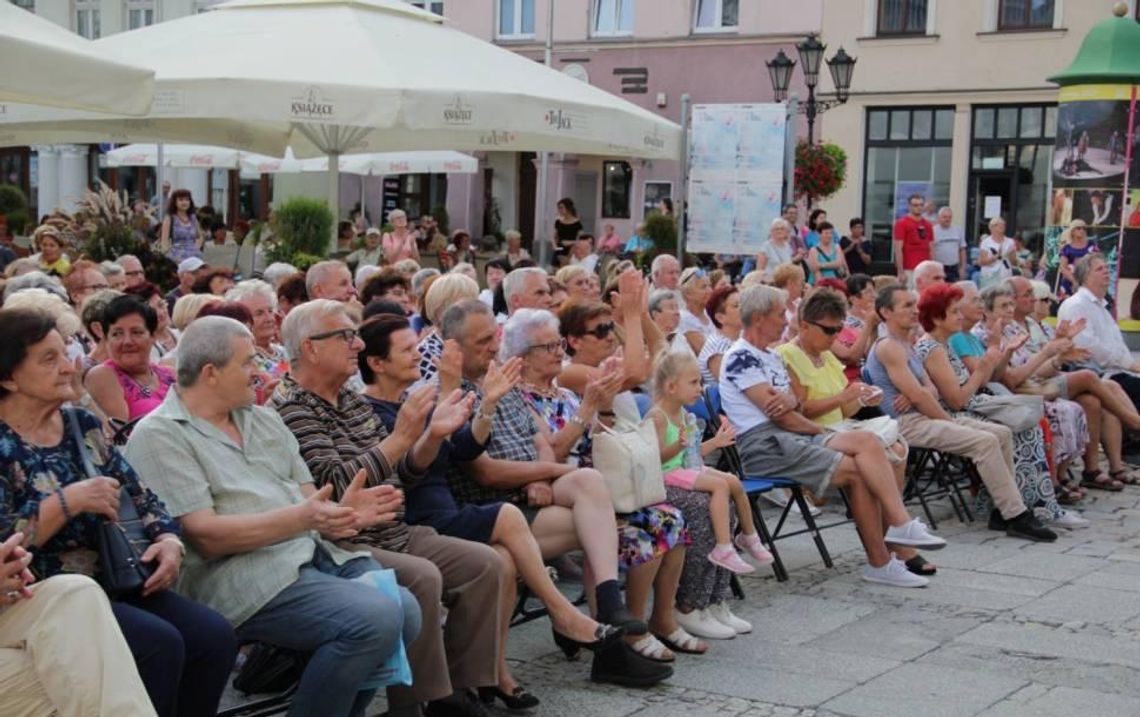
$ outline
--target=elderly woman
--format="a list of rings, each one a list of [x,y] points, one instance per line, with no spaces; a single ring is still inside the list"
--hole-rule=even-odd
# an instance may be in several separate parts
[[[565,287],[570,300],[582,300],[597,301],[600,297],[600,292],[596,290],[591,278],[597,275],[580,265],[568,265],[561,268],[555,275],[554,279]]]
[[[157,317],[157,326],[154,333],[154,341],[151,354],[152,361],[157,362],[176,348],[179,333],[177,329],[173,328],[166,301],[158,286],[145,281],[125,290],[125,294],[136,297],[150,306],[154,310]]]
[[[449,307],[467,299],[477,298],[479,294],[478,283],[463,274],[447,274],[434,279],[424,295],[424,309],[423,316],[429,326],[421,336],[417,349],[421,357],[419,364],[421,379],[425,382],[430,381],[438,371],[438,361],[443,352],[444,342],[437,329],[444,313]]]
[[[791,228],[787,221],[782,218],[777,218],[771,222],[768,239],[762,245],[756,259],[755,271],[760,272],[765,281],[771,282],[777,267],[791,264],[797,259],[796,250],[791,241]]]
[[[151,356],[158,318],[154,308],[132,296],[123,296],[110,301],[100,319],[100,325],[108,343],[110,359],[89,371],[84,383],[92,398],[107,417],[125,423],[134,421],[146,415],[160,405],[175,380],[174,372],[165,366],[153,362]]]
[[[388,221],[392,226],[392,230],[381,237],[384,261],[388,264],[394,264],[405,259],[413,259],[419,262],[419,253],[416,241],[416,235],[409,225],[407,214],[402,209],[394,209],[388,213]]]
[[[385,255],[382,245],[382,234],[379,228],[372,227],[365,232],[362,246],[348,254],[345,258],[345,263],[358,270],[364,267],[377,266],[383,262]],[[343,221],[341,225],[348,224],[348,230],[352,232],[352,225]],[[348,240],[352,241],[352,235]]]
[[[856,274],[849,277],[846,282],[848,310],[841,329],[831,347],[831,351],[844,365],[844,373],[850,381],[859,380],[860,371],[869,349],[876,337],[879,319],[874,310],[876,293],[873,280],[865,274]]]
[[[521,361],[490,369],[483,382],[482,411],[443,441],[438,453],[423,479],[407,490],[405,519],[409,524],[430,526],[442,535],[489,544],[498,552],[505,566],[500,604],[501,633],[498,687],[480,688],[480,695],[488,704],[498,697],[509,709],[527,709],[538,705],[540,701],[513,679],[506,661],[506,645],[511,616],[516,604],[516,579],[520,579],[550,610],[554,631],[580,643],[604,642],[617,636],[617,632],[580,613],[554,585],[544,567],[540,549],[521,511],[511,503],[498,503],[457,505],[446,478],[451,462],[473,460],[482,453],[492,428],[488,419],[499,399],[518,382]],[[363,394],[387,429],[394,431],[403,396],[420,378],[416,335],[405,318],[385,314],[364,323],[359,332],[365,347],[358,357],[360,373],[367,386]],[[439,365],[457,384],[463,360],[456,345],[446,346]]]
[[[978,280],[979,288],[983,289],[997,284],[1012,275],[1011,267],[1017,265],[1016,253],[1017,249],[1014,240],[1006,235],[1006,223],[999,215],[989,219],[988,228],[991,233],[983,237],[979,245],[979,260],[980,272]]]
[[[626,377],[616,361],[599,369],[599,376],[589,381],[581,396],[558,385],[557,380],[562,371],[563,345],[558,318],[548,311],[539,309],[520,309],[504,324],[500,358],[503,362],[519,356],[523,362],[520,390],[525,402],[534,413],[540,432],[547,436],[556,460],[585,468],[593,467],[591,431],[595,421],[611,426],[615,420],[613,401]],[[687,652],[704,652],[707,647],[681,629],[673,618],[672,609],[685,550],[685,520],[678,509],[663,503],[643,508],[633,513],[620,515],[619,565],[627,571],[626,600],[630,611],[639,619],[645,619],[650,589],[655,591],[654,609],[649,621],[650,633],[629,641],[631,648],[648,659],[665,662],[675,659],[673,653],[661,640]],[[593,303],[601,310],[605,310],[601,303]]]
[[[506,231],[504,235],[506,242],[506,249],[503,255],[512,270],[520,261],[531,258],[529,253],[526,249],[522,247],[522,235],[519,231],[511,229]]]
[[[1101,379],[1090,370],[1060,371],[1060,365],[1073,353],[1072,340],[1084,327],[1065,322],[1059,323],[1055,339],[1029,347],[1032,336],[1026,328],[1014,320],[1015,295],[1007,283],[986,289],[982,294],[982,302],[988,321],[975,324],[971,332],[982,344],[989,339],[992,325],[1006,341],[1017,341],[1019,349],[1011,355],[1008,367],[1001,377],[1003,384],[1013,391],[1042,394],[1052,403],[1067,398],[1081,403],[1087,420],[1089,437],[1085,448],[1086,460],[1080,483],[1087,488],[1114,491],[1121,490],[1124,482],[1133,482],[1130,473],[1122,464],[1120,442],[1122,425],[1136,431],[1140,424],[1140,416],[1117,382]],[[1109,476],[1099,469],[1096,439],[1103,441],[1110,468]],[[1027,283],[1022,287],[1028,301],[1033,287]],[[1084,354],[1077,349],[1077,360]],[[1020,282],[1025,280],[1019,277],[1010,281]],[[1089,395],[1096,401],[1081,398]]]
[[[712,291],[710,282],[703,269],[690,266],[681,273],[678,285],[683,304],[681,308],[678,330],[685,338],[694,355],[699,355],[707,338],[715,333],[716,328],[706,312],[705,308]]]
[[[723,355],[739,337],[741,329],[739,310],[739,290],[731,284],[714,290],[706,303],[705,311],[716,330],[706,340],[697,358],[703,380],[706,386],[715,386],[718,382],[721,362]]]
[[[278,379],[288,372],[289,364],[284,347],[277,341],[279,334],[277,319],[277,294],[268,283],[257,279],[241,281],[226,293],[225,300],[243,305],[249,312],[252,321],[250,328],[253,336],[256,353],[255,360],[259,371]]]
[[[37,252],[40,270],[51,275],[62,277],[67,275],[71,269],[71,264],[63,252],[64,243],[59,231],[56,227],[49,225],[42,225],[35,230],[32,237],[33,247]]]
[[[949,345],[949,338],[962,330],[961,302],[964,294],[957,285],[937,284],[923,290],[918,302],[919,320],[926,333],[916,343],[915,350],[937,390],[943,407],[952,415],[964,413],[976,419],[988,420],[980,407],[985,401],[981,391],[993,377],[996,369],[1002,364],[1007,364],[1013,352],[1020,348],[1024,340],[999,345],[1000,339],[994,342],[978,362],[975,370],[971,372]],[[1087,521],[1062,509],[1057,502],[1044,451],[1044,437],[1040,425],[1012,434],[1012,450],[1015,481],[1026,507],[1040,519],[1069,529],[1087,526]],[[984,515],[989,514],[992,504],[988,491],[983,489],[978,493],[978,512]]]
[[[236,640],[229,624],[219,615],[170,591],[178,577],[184,551],[176,522],[169,516],[161,501],[149,491],[115,448],[105,442],[100,422],[86,411],[61,408],[77,398],[72,377],[76,366],[65,357],[63,340],[49,315],[35,311],[4,309],[0,314],[4,340],[0,342],[0,519],[0,540],[23,531],[36,548],[31,569],[44,580],[62,573],[97,574],[99,557],[96,533],[100,518],[118,519],[121,496],[130,501],[140,517],[149,543],[141,558],[155,569],[141,593],[115,600],[111,607],[135,658],[145,687],[159,715],[214,715],[236,656]],[[84,468],[88,449],[92,475]]]

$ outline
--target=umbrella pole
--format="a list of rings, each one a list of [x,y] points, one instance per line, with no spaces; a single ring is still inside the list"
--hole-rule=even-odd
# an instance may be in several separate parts
[[[339,161],[341,153],[337,151],[329,151],[328,156],[328,204],[333,217],[329,248],[327,253],[331,254],[337,250],[337,226],[339,222]]]
[[[165,199],[162,193],[162,185],[165,179],[164,154],[164,145],[160,141],[156,146],[157,151],[156,154],[156,193],[159,198],[157,213],[157,219],[161,223],[165,217]]]

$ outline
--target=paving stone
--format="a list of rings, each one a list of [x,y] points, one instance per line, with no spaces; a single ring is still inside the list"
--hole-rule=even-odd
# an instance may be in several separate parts
[[[984,572],[1044,579],[1065,582],[1094,571],[1102,566],[1102,562],[1096,558],[1079,556],[1059,555],[1051,555],[1046,559],[1033,559],[1032,553],[1025,553],[1016,557],[1003,560],[978,568]]]
[[[1088,690],[1059,687],[1026,702],[1003,701],[980,713],[979,717],[1056,717],[1123,716],[1140,714],[1140,705],[1135,698],[1101,693]]]
[[[1106,588],[1134,592],[1140,592],[1140,563],[1135,563],[1124,561],[1110,561],[1102,568],[1077,578],[1074,584]]]
[[[925,717],[968,717],[1005,698],[1026,685],[1024,681],[1007,677],[918,664],[907,664],[856,688],[824,704],[824,708],[855,717],[911,717],[919,713]]]
[[[1140,669],[1140,641],[1115,639],[1109,636],[1080,634],[1076,632],[1034,624],[1016,624],[990,622],[965,633],[957,638],[960,642],[1003,648],[1022,654],[1073,658],[1090,662],[1114,664]]]
[[[1133,593],[1085,585],[1070,585],[1060,587],[1046,595],[1014,609],[1013,615],[1051,623],[1061,623],[1072,620],[1080,620],[1102,624],[1115,624],[1140,615],[1140,602]]]
[[[741,606],[733,605],[733,611],[753,624],[755,633],[771,641],[795,644],[803,643],[874,612],[875,608],[868,605],[846,605],[827,602],[816,598],[787,595],[772,596],[770,604],[766,609],[758,610],[746,604]]]
[[[816,706],[856,686],[856,682],[833,680],[828,675],[826,665],[820,665],[816,675],[809,679],[801,677],[791,678],[788,673],[778,670],[759,668],[746,662],[735,661],[730,663],[697,661],[675,672],[670,684],[701,689],[714,689],[719,693],[777,704],[800,707]]]

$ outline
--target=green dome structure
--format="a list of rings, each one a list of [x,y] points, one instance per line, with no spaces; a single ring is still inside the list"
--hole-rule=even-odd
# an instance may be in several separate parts
[[[1113,8],[1114,16],[1095,25],[1086,35],[1079,51],[1070,66],[1047,80],[1062,86],[1085,84],[1140,84],[1140,23],[1127,16],[1128,7],[1126,3],[1120,2]]]

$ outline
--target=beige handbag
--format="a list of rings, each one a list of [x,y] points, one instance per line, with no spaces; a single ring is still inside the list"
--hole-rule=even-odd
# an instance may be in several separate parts
[[[610,428],[597,422],[592,435],[593,442],[592,455],[594,468],[600,472],[610,491],[616,513],[629,513],[666,500],[666,495],[656,430],[651,421],[644,421],[636,425],[624,424]]]

